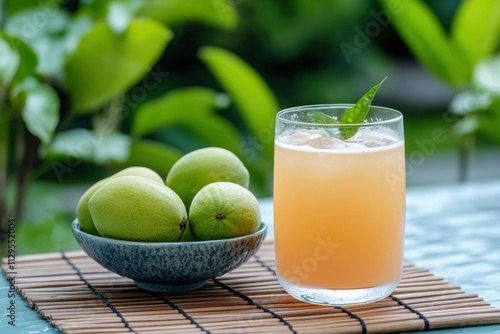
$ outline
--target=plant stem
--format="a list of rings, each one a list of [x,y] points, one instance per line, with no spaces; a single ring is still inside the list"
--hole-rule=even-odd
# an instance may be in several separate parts
[[[103,133],[108,133],[113,132],[119,130],[122,117],[122,108],[123,110],[122,102],[120,102],[124,99],[120,96],[115,99],[105,107],[100,112],[95,114],[93,120],[93,129]]]
[[[467,180],[471,157],[475,144],[475,134],[462,135],[460,142],[459,161],[459,182],[464,182]]]
[[[13,214],[14,217],[19,217],[24,201],[29,178],[29,174],[33,164],[34,156],[36,149],[36,138],[28,132],[26,132],[24,123],[20,120],[19,120],[17,128],[16,139],[17,150],[16,155],[16,169],[17,173],[16,178],[16,199]]]
[[[7,170],[8,164],[9,140],[9,113],[6,104],[5,99],[0,98],[0,238],[4,247],[2,247],[2,251],[5,249],[6,245],[5,241],[7,236],[7,214],[6,191]]]

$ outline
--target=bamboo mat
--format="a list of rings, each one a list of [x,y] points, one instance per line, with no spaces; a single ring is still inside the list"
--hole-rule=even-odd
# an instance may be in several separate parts
[[[138,289],[131,280],[112,273],[100,266],[81,251],[23,256],[16,258],[16,286],[23,298],[45,318],[64,333],[289,333],[384,333],[500,323],[500,310],[493,307],[474,294],[466,293],[458,285],[453,285],[434,275],[426,269],[417,267],[409,263],[405,264],[403,278],[399,286],[390,297],[376,303],[359,306],[339,307],[330,307],[308,304],[293,299],[281,288],[275,276],[273,248],[272,241],[266,241],[257,254],[242,266],[230,273],[211,281],[202,290],[180,293],[154,293]],[[1,266],[6,271],[6,258]]]

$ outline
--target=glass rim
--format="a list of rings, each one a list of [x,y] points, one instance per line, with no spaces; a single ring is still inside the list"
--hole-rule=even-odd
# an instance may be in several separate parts
[[[320,104],[296,106],[280,110],[276,115],[276,119],[283,123],[294,125],[322,127],[365,127],[396,123],[403,119],[403,114],[399,111],[392,108],[374,105],[370,105],[370,110],[377,109],[387,111],[392,113],[396,116],[389,119],[363,123],[353,123],[349,124],[331,123],[331,124],[292,120],[284,118],[283,115],[295,111],[305,111],[317,109],[336,109],[345,108],[345,110],[355,105],[353,104],[344,104],[341,103],[337,104]]]

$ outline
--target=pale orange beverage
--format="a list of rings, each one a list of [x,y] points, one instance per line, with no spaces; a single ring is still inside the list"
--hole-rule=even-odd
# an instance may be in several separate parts
[[[397,117],[397,121],[389,126],[384,125],[377,110],[376,121],[359,129],[355,136],[345,141],[335,137],[340,133],[331,129],[335,125],[306,126],[292,119],[290,128],[278,124],[275,144],[274,179],[274,222],[277,272],[280,282],[291,295],[299,299],[314,303],[336,305],[367,303],[386,297],[397,285],[401,276],[403,259],[405,203],[405,164],[401,114],[391,109],[380,108],[386,117]],[[326,112],[339,112],[347,108],[336,105]]]

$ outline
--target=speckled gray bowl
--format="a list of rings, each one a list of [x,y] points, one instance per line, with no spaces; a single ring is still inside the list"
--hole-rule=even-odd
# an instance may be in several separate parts
[[[107,269],[120,275],[133,279],[138,287],[146,290],[158,292],[173,292],[194,290],[203,287],[208,279],[214,278],[231,271],[243,264],[256,253],[265,238],[267,231],[267,225],[263,222],[256,233],[246,236],[236,238],[220,240],[179,243],[152,243],[117,240],[92,235],[81,231],[77,219],[72,222],[72,231],[77,241],[84,251],[93,259]]]

